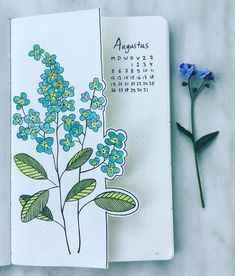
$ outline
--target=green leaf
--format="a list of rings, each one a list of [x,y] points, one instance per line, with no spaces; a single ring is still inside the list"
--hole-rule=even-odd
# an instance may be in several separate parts
[[[84,179],[75,184],[69,192],[66,198],[66,202],[69,202],[78,200],[87,196],[94,191],[94,190],[96,186],[96,180],[94,179]]]
[[[49,192],[48,190],[44,190],[36,193],[29,198],[24,205],[22,209],[21,216],[22,223],[23,222],[28,222],[37,217],[42,211],[46,205],[48,201],[49,197]],[[21,198],[20,202],[23,202],[24,198],[25,200],[26,198],[24,194],[23,200],[21,196]]]
[[[46,206],[45,206],[39,215],[36,216],[36,218],[40,220],[46,221],[50,222],[48,221],[53,221],[53,216],[51,210]]]
[[[197,153],[202,150],[202,148],[209,144],[211,141],[212,143],[212,140],[216,138],[216,137],[219,133],[219,131],[217,131],[212,133],[211,133],[204,136],[197,140],[196,143],[195,148]]]
[[[110,191],[109,192],[105,192],[98,195],[94,200],[95,204],[101,208],[107,211],[112,212],[125,212],[135,208],[136,204],[135,200],[130,196],[122,192]]]
[[[33,179],[38,180],[43,180],[47,179],[47,174],[45,170],[39,162],[30,156],[24,153],[19,153],[14,156],[14,160],[16,165],[23,174]]]
[[[86,148],[81,150],[73,156],[69,162],[68,162],[66,170],[68,171],[76,169],[80,167],[88,161],[91,156],[93,152],[92,148]]]
[[[51,210],[46,206],[42,209],[41,213],[36,216],[37,219],[45,221],[53,221],[53,216]],[[30,195],[21,195],[19,199],[19,200],[21,204],[23,208],[26,203],[31,197]]]
[[[179,130],[192,140],[192,133],[186,129],[177,122],[177,126]]]

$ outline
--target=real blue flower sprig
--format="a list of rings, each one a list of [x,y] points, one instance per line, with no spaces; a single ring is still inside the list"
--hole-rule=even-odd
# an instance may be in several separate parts
[[[208,69],[204,69],[202,70],[198,69],[196,65],[187,63],[183,63],[179,65],[179,70],[180,76],[183,81],[182,86],[188,87],[188,91],[190,96],[191,102],[191,131],[190,131],[177,122],[177,126],[180,131],[191,140],[193,147],[194,157],[197,177],[199,189],[200,198],[202,207],[205,208],[205,202],[200,174],[199,164],[198,159],[198,155],[204,148],[206,146],[216,138],[220,131],[216,131],[205,135],[198,139],[196,136],[195,117],[195,101],[199,94],[205,89],[210,88],[215,81],[216,81],[216,77],[214,73]]]
[[[127,137],[125,131],[119,130],[109,129],[104,139],[104,143],[99,143],[97,146],[97,150],[94,157],[89,160],[89,164],[93,167],[84,171],[86,172],[100,167],[101,171],[105,174],[107,179],[112,179],[123,174],[123,168],[127,154],[126,149],[125,151]]]

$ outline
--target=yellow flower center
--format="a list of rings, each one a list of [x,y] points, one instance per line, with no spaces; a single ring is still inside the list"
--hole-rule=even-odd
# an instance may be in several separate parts
[[[56,98],[56,97],[55,93],[50,93],[50,96],[51,100],[55,100]]]
[[[39,50],[36,50],[34,51],[35,55],[39,55],[40,54]]]
[[[95,123],[94,121],[92,124],[93,127],[96,127],[97,125],[96,121]]]
[[[70,93],[70,91],[69,90],[65,90],[64,93],[67,97]]]
[[[114,168],[113,167],[109,167],[108,170],[109,173],[113,173],[114,172]]]
[[[106,153],[106,150],[105,149],[101,149],[101,153],[104,154]]]
[[[48,86],[44,85],[43,84],[42,89],[43,91],[47,91],[48,90]]]
[[[21,99],[17,102],[22,105],[26,102],[25,101],[24,99]]]
[[[67,139],[66,139],[65,143],[68,147],[70,145],[70,141]]]
[[[114,154],[114,158],[116,161],[119,157],[120,156],[116,154],[115,156]]]
[[[44,148],[48,148],[48,143],[47,142],[43,142],[42,144]]]
[[[57,82],[57,86],[60,90],[63,86],[63,83],[60,81]]]
[[[72,119],[71,118],[68,118],[67,120],[66,118],[66,122],[67,124],[71,124],[72,123]]]
[[[115,137],[111,139],[112,144],[113,143],[117,143],[118,141],[119,140]]]
[[[30,133],[35,133],[35,130],[32,128],[30,128]]]
[[[56,78],[56,74],[54,73],[49,73],[49,78],[51,79],[55,79]]]

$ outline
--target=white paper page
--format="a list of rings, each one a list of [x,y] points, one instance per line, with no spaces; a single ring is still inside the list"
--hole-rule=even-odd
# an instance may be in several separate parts
[[[53,215],[53,221],[42,221],[37,217],[29,221],[32,215],[45,205],[48,195],[46,191],[38,196],[37,192],[46,190],[55,184],[59,185],[54,163],[57,164],[57,145],[55,137],[52,147],[55,158],[54,162],[52,154],[37,152],[45,149],[50,151],[48,144],[51,140],[47,140],[47,145],[43,144],[41,140],[36,141],[28,137],[27,141],[22,140],[22,134],[18,140],[19,125],[12,125],[12,242],[12,260],[13,264],[43,266],[72,266],[106,268],[106,216],[103,210],[95,207],[93,203],[86,206],[80,216],[80,230],[81,244],[80,253],[77,253],[79,236],[77,225],[77,202],[67,202],[63,208],[63,203],[68,192],[78,180],[78,170],[66,171],[61,179],[61,190],[62,198],[60,203],[60,193],[58,188],[50,189],[49,198],[47,205]],[[74,97],[68,98],[75,101],[76,111],[62,113],[60,117],[74,112],[79,119],[79,108],[86,108],[80,100],[81,94],[89,89],[88,85],[96,76],[102,82],[100,31],[100,23],[99,10],[86,11],[21,18],[12,20],[12,36],[11,40],[12,58],[12,100],[22,92],[27,93],[27,98],[31,100],[29,105],[23,107],[27,116],[30,108],[37,110],[43,118],[46,110],[38,101],[41,95],[37,94],[38,85],[42,80],[40,76],[47,69],[41,61],[37,61],[32,57],[28,56],[29,51],[33,49],[33,45],[38,44],[46,51],[57,56],[57,60],[64,69],[62,75],[65,81],[69,81],[69,86],[75,86]],[[46,180],[35,180],[23,174],[16,165],[13,157],[20,153],[26,153],[38,161],[47,172],[48,178],[55,183]],[[73,147],[67,152],[59,145],[59,171],[60,175],[74,154],[81,150],[76,142]],[[94,178],[97,182],[93,197],[105,189],[105,178],[98,170],[90,173],[83,174],[83,178]],[[103,137],[103,128],[101,127],[98,132],[93,132],[88,129],[89,134],[83,147],[95,147]],[[69,255],[63,228],[59,224],[64,227],[63,217],[61,213],[62,207],[66,223],[66,227],[71,254]],[[31,206],[29,200],[38,200],[37,207],[31,207],[30,212],[25,207],[26,203]],[[22,112],[22,108],[16,110],[16,104],[12,101],[12,115]],[[63,139],[65,134],[65,123],[57,132]],[[86,197],[80,200],[80,207],[91,199],[90,194]],[[25,195],[35,195],[35,198],[21,197],[21,204],[18,197]],[[101,120],[103,120],[103,111],[97,111]],[[50,126],[56,129],[55,120]],[[46,134],[46,138],[55,135],[56,130],[51,136]],[[71,144],[67,140],[61,143],[65,146],[65,142]],[[84,170],[89,166],[85,163]],[[36,146],[41,145],[36,152]],[[52,97],[49,102],[52,106]],[[27,223],[22,222],[22,217]],[[39,138],[45,139],[37,134]],[[20,100],[15,98],[16,102]]]
[[[10,255],[11,248],[10,243],[11,238],[10,221],[10,159],[9,155],[10,149],[10,107],[9,103],[10,99],[10,62],[5,62],[10,60],[10,46],[8,49],[4,49],[5,42],[1,47],[1,52],[6,53],[6,57],[2,57],[2,65],[0,71],[1,74],[6,81],[3,82],[1,86],[0,100],[1,104],[0,115],[0,133],[4,138],[4,142],[2,143],[0,155],[0,165],[1,169],[0,174],[0,180],[1,178],[0,187],[1,192],[0,195],[0,234],[0,266],[11,264],[10,263],[11,260]],[[10,44],[10,23],[7,29],[8,29],[9,37],[5,37],[8,39],[8,45]]]
[[[161,17],[122,17],[120,18],[102,18],[102,25],[104,52],[105,78],[108,88],[106,92],[109,102],[107,110],[107,127],[115,125],[126,130],[128,137],[128,157],[124,177],[116,180],[111,185],[124,187],[131,191],[135,191],[140,205],[138,212],[127,219],[117,219],[109,218],[109,261],[128,261],[161,260],[168,259],[173,256],[173,234],[172,201],[170,143],[169,78],[169,61],[168,28],[166,20]]]

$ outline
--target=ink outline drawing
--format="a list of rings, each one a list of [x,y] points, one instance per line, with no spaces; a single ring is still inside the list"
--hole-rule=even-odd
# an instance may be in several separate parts
[[[71,254],[67,230],[66,218],[64,212],[66,205],[73,201],[77,202],[78,243],[77,254],[81,249],[82,240],[80,228],[80,215],[82,210],[91,203],[95,203],[97,207],[102,208],[108,215],[117,216],[127,215],[133,213],[138,209],[139,203],[136,197],[128,191],[116,188],[108,188],[81,206],[81,201],[95,190],[97,182],[94,178],[82,178],[82,174],[98,169],[104,174],[106,179],[111,180],[118,176],[122,176],[127,154],[126,147],[127,136],[124,130],[107,129],[103,139],[96,148],[84,147],[85,138],[91,133],[98,133],[104,123],[96,111],[104,113],[107,100],[103,93],[106,88],[104,84],[96,77],[89,83],[87,91],[82,92],[80,100],[84,107],[79,108],[79,115],[75,113],[77,108],[73,99],[75,95],[75,87],[70,85],[62,76],[64,69],[57,61],[57,56],[44,51],[37,43],[28,54],[37,61],[41,61],[46,68],[41,76],[37,91],[40,96],[38,101],[46,111],[44,115],[32,108],[29,108],[30,102],[25,92],[21,92],[20,96],[14,96],[13,100],[16,106],[16,112],[13,116],[12,124],[19,128],[17,138],[27,142],[30,138],[35,143],[37,154],[42,154],[53,161],[57,179],[51,179],[45,167],[27,153],[17,153],[14,157],[15,164],[24,175],[34,180],[45,180],[52,185],[32,195],[24,194],[19,196],[19,201],[22,207],[21,220],[24,224],[34,219],[55,223],[63,229],[66,244],[68,253]],[[55,219],[47,205],[51,189],[58,189],[61,219]],[[70,190],[66,196],[62,194],[63,176],[74,170],[78,171],[78,180]],[[69,162],[62,169],[59,162],[60,154],[68,154],[71,148],[79,146],[77,153],[71,157]],[[84,169],[84,165],[90,165],[89,169]],[[63,131],[64,136],[60,137]]]

